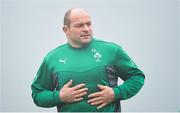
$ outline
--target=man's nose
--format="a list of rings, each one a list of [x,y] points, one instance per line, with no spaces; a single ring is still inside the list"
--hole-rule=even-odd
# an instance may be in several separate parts
[[[84,25],[83,30],[85,31],[87,31],[91,28],[87,25]]]

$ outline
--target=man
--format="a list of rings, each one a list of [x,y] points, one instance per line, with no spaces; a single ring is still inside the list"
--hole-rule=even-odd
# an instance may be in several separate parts
[[[123,100],[128,99],[135,95],[140,90],[144,83],[144,75],[142,71],[138,69],[134,62],[127,55],[122,49],[121,47],[113,43],[101,41],[93,38],[92,24],[91,19],[88,13],[84,10],[80,8],[72,8],[66,12],[64,19],[64,25],[63,30],[68,38],[68,43],[60,46],[49,53],[48,53],[40,67],[34,80],[31,87],[32,89],[32,96],[36,105],[42,107],[50,107],[57,106],[58,112],[111,112],[120,111],[120,101]],[[119,76],[124,82],[123,84],[119,85],[118,86],[117,82]]]

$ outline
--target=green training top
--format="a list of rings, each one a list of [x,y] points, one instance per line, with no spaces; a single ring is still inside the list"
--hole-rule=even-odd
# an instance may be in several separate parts
[[[82,48],[74,48],[67,43],[59,47],[48,53],[44,59],[31,86],[32,90],[32,96],[36,105],[42,107],[50,107],[57,106],[58,113],[59,112],[107,112],[120,111],[120,100],[124,100],[129,98],[133,96],[140,90],[144,83],[144,75],[142,71],[138,69],[138,68],[128,55],[123,51],[121,47],[115,44],[110,42],[106,42],[94,39],[93,39],[89,44]],[[84,98],[82,101],[71,103],[70,104],[62,102],[59,96],[59,92],[65,83],[66,84],[69,80],[73,80],[73,86],[81,83],[85,83],[88,90],[88,94],[84,96]],[[87,96],[92,93],[100,91],[97,86],[98,84],[107,86],[112,87],[115,94],[115,98],[113,102],[100,109],[97,109],[97,106],[93,106],[87,103],[88,98]],[[124,82],[120,85],[116,84],[119,76]]]

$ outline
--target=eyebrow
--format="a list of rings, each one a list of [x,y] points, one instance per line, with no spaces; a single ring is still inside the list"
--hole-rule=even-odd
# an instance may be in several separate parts
[[[80,22],[74,23],[74,25],[81,24],[93,23],[91,22],[93,21],[90,21],[86,22]]]

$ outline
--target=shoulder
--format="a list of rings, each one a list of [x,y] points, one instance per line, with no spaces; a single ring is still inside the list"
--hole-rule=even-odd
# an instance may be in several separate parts
[[[109,41],[100,40],[95,38],[94,40],[95,44],[104,48],[115,49],[115,50],[121,48],[121,46],[120,45],[113,42]]]
[[[45,58],[46,60],[51,59],[57,56],[58,55],[63,54],[64,50],[68,49],[67,48],[67,43],[65,44],[63,44],[57,47],[46,54]]]

